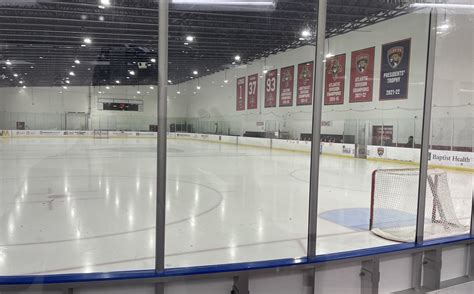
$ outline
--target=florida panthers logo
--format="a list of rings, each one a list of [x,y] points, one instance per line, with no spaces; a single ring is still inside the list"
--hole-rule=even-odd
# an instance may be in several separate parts
[[[384,155],[384,148],[383,147],[379,147],[377,150],[377,152],[380,158],[381,157]]]
[[[369,58],[370,57],[366,54],[363,54],[356,57],[356,65],[357,71],[361,74],[363,74],[366,70],[368,66]]]
[[[329,72],[334,80],[336,80],[338,77],[339,73],[343,72],[342,71],[342,65],[341,65],[339,60],[338,59],[334,59],[331,61],[331,65],[329,68]]]
[[[403,59],[404,55],[404,48],[401,46],[391,47],[387,52],[387,59],[390,66],[391,67],[394,69],[395,69],[399,66]]]
[[[305,64],[300,74],[299,78],[303,81],[303,85],[305,86],[308,85],[312,77],[312,74],[309,67],[309,64]]]
[[[284,84],[285,88],[288,88],[293,79],[292,75],[291,74],[289,69],[285,70],[284,70],[282,74],[282,80]]]

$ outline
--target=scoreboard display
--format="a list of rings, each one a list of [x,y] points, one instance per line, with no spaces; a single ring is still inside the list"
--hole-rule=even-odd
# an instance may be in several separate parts
[[[138,104],[122,103],[111,102],[113,103],[108,102],[110,103],[103,103],[103,110],[107,110],[124,111],[139,111],[139,109]]]
[[[98,110],[111,111],[130,111],[143,112],[143,100],[127,99],[100,98],[99,97],[97,106]]]

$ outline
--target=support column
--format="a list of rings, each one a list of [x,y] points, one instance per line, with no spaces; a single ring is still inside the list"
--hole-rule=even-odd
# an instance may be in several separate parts
[[[157,163],[156,212],[156,232],[155,255],[155,268],[156,272],[161,272],[164,270],[165,240],[166,185],[167,129],[167,92],[168,70],[168,22],[169,0],[159,0],[159,40],[158,79],[159,87],[158,92],[158,107],[157,111],[158,115],[157,154]]]
[[[309,215],[307,257],[314,257],[316,253],[317,223],[318,205],[319,173],[320,159],[320,148],[321,128],[322,108],[323,94],[324,58],[326,26],[327,0],[319,0],[318,16],[317,39],[315,59],[316,59],[316,67],[314,75],[314,82],[315,86],[313,92],[314,99],[313,104],[312,131],[311,161],[310,174]]]
[[[231,291],[231,294],[249,294],[249,276],[248,272],[243,272],[239,275],[234,277],[234,283],[233,287]]]
[[[423,116],[422,136],[421,149],[418,197],[418,205],[415,244],[422,244],[424,240],[424,224],[426,201],[427,175],[429,152],[431,116],[432,112],[433,80],[434,81],[435,54],[436,42],[437,20],[437,9],[432,9],[430,13],[429,20],[428,45],[425,82],[425,94]]]

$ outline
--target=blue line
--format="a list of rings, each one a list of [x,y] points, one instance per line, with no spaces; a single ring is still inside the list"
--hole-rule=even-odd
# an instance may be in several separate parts
[[[469,234],[426,241],[421,245],[417,245],[413,243],[405,243],[338,253],[319,255],[313,258],[306,257],[239,263],[190,267],[167,269],[163,272],[158,273],[153,270],[122,271],[105,273],[69,274],[45,275],[15,276],[0,276],[0,285],[23,285],[46,284],[73,283],[123,280],[144,279],[173,277],[234,272],[250,270],[268,269],[301,265],[308,265],[366,257],[383,254],[401,252],[412,249],[424,249],[438,245],[449,245],[464,241],[473,240]]]

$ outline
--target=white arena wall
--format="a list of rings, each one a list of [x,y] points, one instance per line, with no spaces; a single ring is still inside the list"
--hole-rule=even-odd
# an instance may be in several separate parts
[[[88,129],[129,130],[148,130],[150,124],[156,124],[157,118],[157,87],[150,85],[142,85],[140,86],[109,86],[108,90],[106,86],[86,87],[69,87],[65,89],[58,87],[28,87],[24,89],[19,87],[13,88],[0,88],[0,129],[16,129],[16,121],[22,121],[26,123],[26,128],[32,130],[46,130],[50,129],[63,130],[67,128],[65,114],[70,112],[88,114],[90,108],[90,116],[88,120]],[[100,98],[109,99],[120,99],[143,100],[143,111],[137,112],[104,111],[98,110],[97,103]],[[186,104],[184,99],[177,98],[168,100],[168,111],[171,117],[184,117],[186,113]]]
[[[420,144],[425,80],[428,28],[428,15],[423,12],[403,16],[326,40],[326,51],[334,55],[346,53],[346,79],[344,105],[323,106],[323,121],[329,121],[322,128],[323,134],[333,134],[354,133],[356,121],[369,121],[371,125],[392,125],[394,129],[394,142],[405,143],[410,135],[415,134],[415,143]],[[187,117],[194,125],[196,120],[222,123],[221,132],[226,134],[241,135],[246,131],[288,131],[291,138],[298,139],[301,133],[311,133],[312,106],[296,106],[295,100],[292,107],[264,108],[264,68],[271,70],[314,60],[315,50],[314,46],[306,46],[278,54],[201,78],[170,87],[169,92],[170,97],[184,97],[188,102]],[[473,60],[474,47],[469,36],[472,19],[467,15],[455,15],[440,13],[440,24],[447,22],[456,27],[448,33],[440,32],[437,36],[437,49],[435,72],[435,87],[433,101],[433,129],[432,144],[448,146],[472,146],[472,133],[474,106],[474,86],[473,82],[474,62],[466,63],[467,60]],[[411,37],[412,43],[408,99],[389,101],[379,101],[380,52],[382,44]],[[375,55],[374,97],[373,102],[349,103],[350,52],[366,47],[376,46]],[[241,111],[236,111],[236,78],[248,76],[260,72],[258,109]],[[294,101],[296,96],[296,85],[294,91]],[[201,90],[195,89],[199,83]]]

